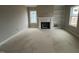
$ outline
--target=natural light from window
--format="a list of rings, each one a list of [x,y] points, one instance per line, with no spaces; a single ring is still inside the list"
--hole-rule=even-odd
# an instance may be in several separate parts
[[[79,10],[79,6],[74,6],[76,7],[71,7],[70,11],[70,15],[69,24],[70,26],[77,27],[78,16]]]
[[[37,11],[35,10],[31,10],[30,13],[30,23],[37,23]]]

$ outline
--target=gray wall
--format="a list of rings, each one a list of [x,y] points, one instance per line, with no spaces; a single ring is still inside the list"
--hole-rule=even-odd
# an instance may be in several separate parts
[[[64,6],[61,6],[61,5],[40,5],[36,7],[30,7],[28,8],[28,12],[29,12],[29,10],[37,10],[37,16],[38,16],[37,23],[36,24],[31,24],[29,23],[29,27],[34,28],[34,27],[36,28],[39,27],[39,17],[52,17],[54,19],[52,20],[54,24],[57,24],[61,28],[63,27],[64,24]],[[29,22],[30,22],[30,19],[29,19]],[[29,14],[29,13],[28,14]]]
[[[54,9],[53,5],[40,5],[42,6],[37,6],[38,17],[52,17],[53,15],[53,9]]]
[[[40,5],[42,6],[38,6],[37,9],[38,13],[38,17],[53,17],[53,20],[52,20],[54,24],[57,24],[61,29],[63,27],[64,23],[64,6],[58,5]]]
[[[65,23],[65,29],[69,31],[73,34],[77,36],[78,38],[79,36],[79,17],[78,20],[78,24],[77,28],[73,27],[69,25],[69,21],[70,11],[70,7],[73,7],[71,6],[65,6],[65,20],[64,25]]]
[[[53,14],[54,20],[54,24],[58,24],[58,27],[63,28],[64,27],[64,23],[65,17],[64,19],[65,15],[65,12],[64,14],[65,9],[63,5],[62,6],[60,5],[56,5],[55,7],[54,5]]]
[[[15,34],[23,30],[28,28],[28,21],[27,12],[27,8],[24,6],[0,6],[0,42]]]

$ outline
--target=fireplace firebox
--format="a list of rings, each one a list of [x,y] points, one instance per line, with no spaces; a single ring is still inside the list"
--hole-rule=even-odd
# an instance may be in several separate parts
[[[50,22],[41,22],[41,29],[50,29]]]

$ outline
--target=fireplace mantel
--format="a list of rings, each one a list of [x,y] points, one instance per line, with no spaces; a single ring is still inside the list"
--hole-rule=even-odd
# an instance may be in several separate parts
[[[50,30],[53,26],[53,21],[52,23],[53,17],[40,17],[38,18],[39,22],[39,27],[41,30],[41,23],[44,22],[49,22],[50,24]]]

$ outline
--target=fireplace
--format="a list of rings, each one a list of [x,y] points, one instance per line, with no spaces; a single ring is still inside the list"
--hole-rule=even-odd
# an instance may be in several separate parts
[[[50,29],[50,22],[41,22],[41,29]]]

